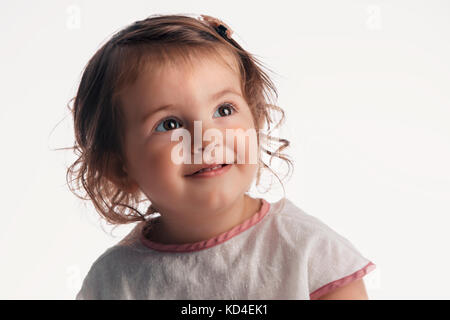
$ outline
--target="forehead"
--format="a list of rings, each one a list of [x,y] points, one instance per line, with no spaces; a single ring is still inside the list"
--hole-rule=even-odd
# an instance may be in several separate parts
[[[188,61],[177,61],[160,66],[143,72],[137,81],[137,86],[140,86],[156,98],[161,95],[170,97],[176,93],[180,93],[185,92],[201,94],[202,91],[208,92],[217,90],[217,86],[228,86],[232,85],[240,87],[240,78],[235,61],[230,55],[223,55],[220,60],[218,57],[204,56],[195,57]],[[190,92],[190,89],[195,90],[197,92]]]
[[[159,105],[173,103],[180,101],[186,102],[201,101],[205,101],[213,93],[224,88],[230,87],[239,93],[242,93],[241,81],[239,69],[236,59],[231,53],[223,52],[215,54],[201,53],[191,56],[187,59],[184,57],[172,59],[161,63],[149,63],[143,67],[135,82],[125,87],[120,96],[121,104],[126,109],[126,113],[133,118],[139,117],[142,112],[146,112]]]

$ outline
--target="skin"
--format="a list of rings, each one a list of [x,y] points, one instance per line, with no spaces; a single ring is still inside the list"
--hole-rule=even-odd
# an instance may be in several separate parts
[[[318,298],[318,300],[368,300],[368,297],[363,280],[362,278],[358,280],[354,281],[345,286],[336,289]]]
[[[202,121],[203,134],[209,128],[219,129],[225,138],[225,129],[255,129],[255,123],[248,105],[242,95],[240,87],[240,77],[234,58],[224,53],[224,58],[234,69],[216,59],[212,59],[205,56],[195,58],[193,66],[180,63],[176,65],[168,64],[157,70],[143,70],[136,82],[126,88],[121,96],[122,105],[124,109],[126,129],[125,138],[125,163],[123,169],[127,174],[130,188],[141,190],[161,214],[160,223],[153,229],[150,240],[168,244],[190,243],[209,239],[229,230],[249,218],[260,209],[261,200],[249,197],[246,193],[254,180],[259,164],[235,164],[223,175],[205,179],[194,179],[184,176],[199,169],[200,164],[176,164],[171,157],[172,150],[180,141],[171,141],[171,133],[177,129],[161,132],[155,131],[159,124],[168,117],[174,117],[194,138],[194,121]],[[235,108],[229,116],[217,116],[218,108],[227,102]],[[227,87],[232,87],[237,94],[227,94],[213,101],[209,97]],[[173,107],[154,113],[142,124],[141,117],[161,106],[173,103]],[[247,145],[246,155],[259,150],[249,150]],[[204,148],[212,142],[203,141]]]

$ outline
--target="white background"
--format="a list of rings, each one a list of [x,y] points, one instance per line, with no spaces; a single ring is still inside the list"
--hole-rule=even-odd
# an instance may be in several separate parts
[[[450,2],[446,1],[253,1],[66,1],[2,1],[0,5],[1,63],[0,73],[1,89],[0,127],[1,151],[0,299],[74,299],[84,277],[95,259],[128,232],[132,225],[114,229],[99,221],[93,206],[76,198],[65,185],[65,169],[75,158],[70,151],[51,151],[57,148],[70,146],[74,140],[71,118],[66,105],[74,95],[84,66],[97,49],[114,33],[129,24],[155,13],[180,13],[207,14],[220,18],[234,30],[234,38],[249,51],[256,54],[274,73],[270,74],[279,91],[278,105],[285,109],[288,121],[281,133],[293,143],[290,153],[295,162],[295,172],[286,185],[287,197],[308,213],[317,217],[351,241],[363,254],[377,265],[377,269],[364,278],[370,299],[448,299],[450,261],[448,246],[450,242]],[[275,185],[273,192],[264,196],[271,201],[279,199],[283,191]]]

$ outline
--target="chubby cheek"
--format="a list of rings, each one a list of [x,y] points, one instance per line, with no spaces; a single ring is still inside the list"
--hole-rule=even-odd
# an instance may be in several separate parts
[[[226,136],[225,141],[228,150],[234,150],[234,161],[239,164],[256,165],[258,161],[258,149],[257,134],[256,130],[252,127],[233,126],[235,127],[227,128],[233,130],[233,134]]]
[[[136,179],[142,190],[146,194],[149,199],[156,201],[167,201],[170,194],[174,195],[181,192],[181,187],[180,180],[182,177],[181,165],[175,164],[171,159],[171,153],[172,147],[171,143],[154,143],[143,146],[141,150],[135,150],[135,172]]]
[[[228,128],[235,130],[235,134],[232,139],[226,141],[227,148],[234,150],[235,160],[235,168],[238,174],[238,178],[241,184],[249,187],[255,178],[258,168],[258,152],[257,133],[252,125],[246,122],[244,125],[236,125]]]
[[[256,164],[235,164],[234,166],[236,167],[239,179],[240,179],[241,184],[245,185],[248,189],[252,183],[256,176],[257,171],[258,167]]]

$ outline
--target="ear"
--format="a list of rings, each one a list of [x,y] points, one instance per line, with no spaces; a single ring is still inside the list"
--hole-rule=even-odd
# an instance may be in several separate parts
[[[128,193],[135,193],[139,189],[139,185],[134,181],[120,158],[116,154],[109,159],[109,164],[106,170],[105,176],[119,188]]]
[[[125,172],[125,177],[123,177],[123,190],[129,193],[133,193],[137,192],[140,188],[137,182],[133,179],[131,177],[127,171],[125,167],[123,167],[123,172]]]

